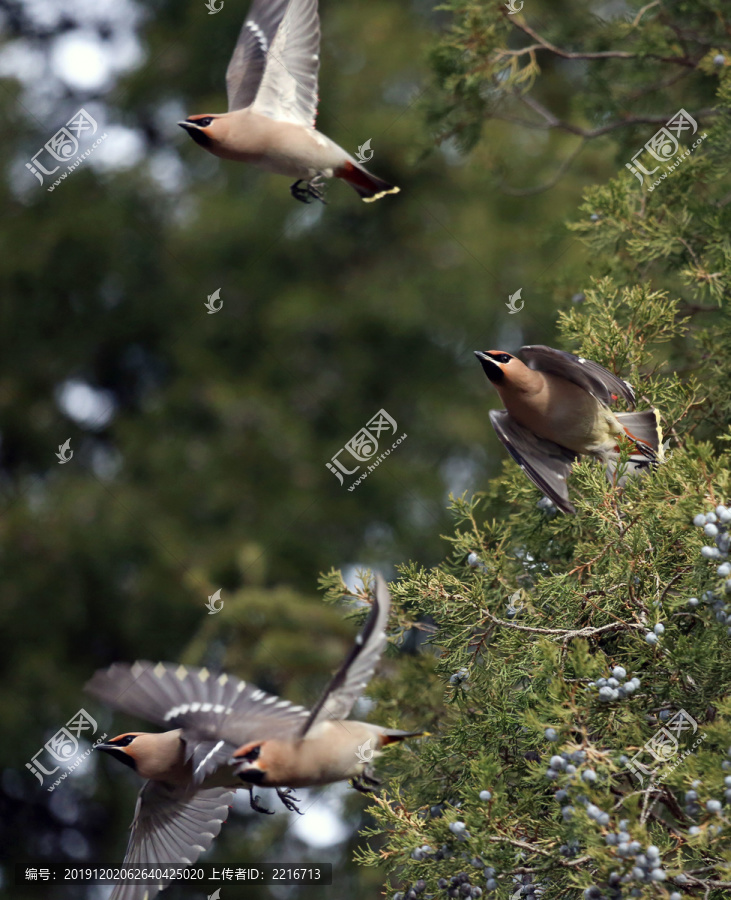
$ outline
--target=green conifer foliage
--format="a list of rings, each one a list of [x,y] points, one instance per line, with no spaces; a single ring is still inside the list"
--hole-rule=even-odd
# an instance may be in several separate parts
[[[713,77],[719,90],[703,143],[651,193],[620,165],[616,176],[588,190],[571,228],[590,249],[582,296],[559,316],[560,347],[599,362],[635,385],[639,408],[659,408],[666,442],[666,462],[620,489],[609,482],[600,464],[587,459],[576,465],[569,484],[577,516],[557,514],[511,459],[480,495],[452,499],[455,528],[444,563],[433,569],[405,564],[393,595],[401,634],[413,627],[425,638],[420,655],[408,657],[378,690],[384,718],[431,733],[392,752],[388,788],[376,801],[361,864],[385,866],[391,878],[387,896],[417,897],[671,898],[731,896],[731,571],[728,560],[731,492],[729,368],[731,260],[729,62],[717,46],[720,6],[704,4],[649,4],[623,24],[587,23],[584,37],[552,17],[551,43],[589,54],[622,46],[633,58],[591,60],[589,81],[623,69],[625,86],[665,74],[684,57],[699,100]],[[469,144],[509,94],[514,100],[542,79],[540,60],[554,53],[509,55],[515,24],[485,4],[454,2],[454,26],[433,54],[443,105],[432,113]],[[496,393],[486,393],[483,414],[499,403]],[[499,65],[509,64],[504,82],[496,81]]]

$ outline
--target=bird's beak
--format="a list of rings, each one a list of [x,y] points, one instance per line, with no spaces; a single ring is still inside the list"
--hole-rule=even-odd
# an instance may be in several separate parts
[[[183,128],[196,143],[206,149],[209,149],[212,143],[211,138],[203,128],[192,122],[186,120],[176,123],[182,128]]]
[[[493,360],[489,355],[482,351],[474,351],[475,355],[482,365],[483,370],[490,381],[494,383],[500,383],[504,380],[505,375],[500,365]]]
[[[111,743],[103,742],[104,743],[97,744],[95,749],[110,753],[117,752],[124,752],[123,748]]]
[[[107,743],[97,744],[95,749],[108,753],[116,759],[133,769],[136,768],[135,760],[122,748],[113,744]]]

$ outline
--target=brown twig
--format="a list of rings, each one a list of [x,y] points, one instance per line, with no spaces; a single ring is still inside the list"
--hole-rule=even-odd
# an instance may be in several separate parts
[[[576,637],[593,637],[597,635],[615,631],[628,630],[645,630],[645,626],[641,624],[618,622],[596,627],[588,626],[578,629],[554,629],[535,626],[527,626],[499,619],[487,610],[483,610],[484,615],[494,623],[501,626],[532,633],[547,635],[557,638],[561,638],[565,643]]]
[[[612,50],[608,51],[580,52],[567,51],[557,47],[542,37],[525,23],[511,18],[512,25],[522,31],[537,43],[515,51],[503,51],[508,55],[519,55],[541,49],[547,50],[564,59],[584,60],[597,59],[636,59],[640,57],[655,59],[659,61],[677,64],[692,68],[696,68],[696,62],[685,56],[681,57],[665,57],[654,54],[639,54],[626,51]]]

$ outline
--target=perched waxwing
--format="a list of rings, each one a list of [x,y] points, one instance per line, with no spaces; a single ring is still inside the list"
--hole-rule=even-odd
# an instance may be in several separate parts
[[[368,766],[387,744],[420,734],[345,719],[371,678],[385,645],[391,598],[384,580],[377,574],[372,610],[346,659],[311,712],[265,692],[234,677],[179,665],[139,661],[133,664],[117,664],[95,673],[85,690],[113,707],[169,729],[160,733],[127,732],[97,746],[133,769],[146,781],[139,796],[123,865],[191,865],[212,843],[227,817],[236,788],[247,787],[253,809],[267,813],[253,793],[255,785],[272,786],[287,808],[299,812],[290,789],[351,779],[353,786],[367,794],[377,782]],[[117,885],[109,900],[149,900],[168,883],[149,885]]]
[[[317,108],[320,34],[317,0],[254,0],[243,26],[226,74],[228,113],[194,115],[179,123],[201,147],[223,159],[247,162],[269,171],[297,179],[290,189],[296,199],[306,202],[316,199],[324,202],[321,189],[323,177],[337,177],[349,183],[367,203],[400,190],[371,174],[347,152],[314,128]]]
[[[567,479],[573,464],[581,455],[590,455],[606,463],[609,480],[615,480],[622,446],[628,440],[631,453],[626,469],[620,476],[635,474],[664,459],[658,412],[654,409],[635,412],[613,412],[609,405],[620,397],[634,408],[635,396],[632,386],[593,361],[545,346],[523,346],[519,351],[523,360],[500,350],[474,351],[485,373],[497,390],[505,406],[505,410],[491,410],[490,419],[500,440],[533,483],[563,512],[576,513],[568,497]]]

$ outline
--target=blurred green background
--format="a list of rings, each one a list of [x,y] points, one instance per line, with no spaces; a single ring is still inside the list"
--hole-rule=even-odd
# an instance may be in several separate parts
[[[436,97],[429,52],[449,18],[425,0],[320,3],[323,39],[318,127],[351,152],[371,138],[371,171],[401,186],[402,193],[365,206],[346,185],[331,183],[327,206],[297,204],[285,179],[213,158],[194,145],[175,123],[187,114],[225,111],[224,73],[248,4],[230,0],[213,16],[201,0],[77,0],[61,5],[43,0],[1,0],[0,73],[2,230],[0,234],[0,627],[5,638],[1,664],[0,844],[5,862],[28,858],[121,863],[138,782],[110,760],[93,758],[52,795],[41,789],[24,764],[83,705],[111,735],[132,724],[95,706],[80,690],[95,669],[116,660],[162,659],[221,666],[298,702],[311,703],[349,645],[357,626],[317,596],[317,575],[336,566],[351,580],[358,566],[378,567],[390,576],[400,561],[434,564],[443,556],[448,494],[479,490],[504,458],[486,415],[495,404],[472,350],[552,342],[557,305],[569,306],[592,262],[564,222],[575,215],[584,187],[616,175],[628,155],[608,138],[591,143],[550,191],[530,190],[552,178],[576,143],[575,136],[491,120],[469,156],[453,138],[438,144],[433,133]],[[234,813],[208,859],[237,865],[253,859],[330,860],[337,866],[333,896],[375,897],[381,873],[351,865],[358,830],[368,819],[364,800],[346,787],[311,793],[304,826],[279,809],[274,818]],[[82,105],[97,121],[107,140],[51,193],[24,165]],[[325,463],[382,408],[409,437],[355,491],[340,485]],[[560,107],[584,84],[583,68],[549,60],[540,87]],[[600,5],[530,2],[538,19],[593,15]],[[43,895],[105,897],[109,889],[56,889]],[[225,610],[209,618],[205,600],[220,587]],[[310,896],[304,888],[248,893],[251,897]],[[14,897],[39,896],[11,887],[12,870],[2,867],[2,884]],[[223,309],[209,316],[205,299],[220,287]],[[510,316],[504,304],[519,287],[525,306]],[[60,466],[55,453],[69,437],[74,458]]]

